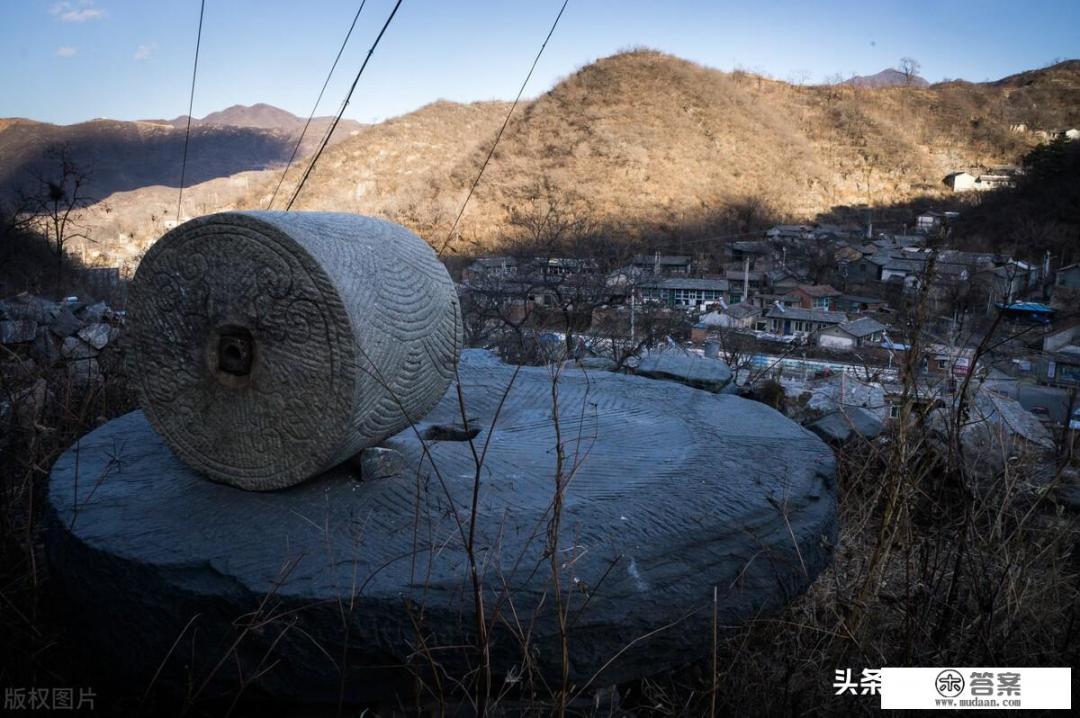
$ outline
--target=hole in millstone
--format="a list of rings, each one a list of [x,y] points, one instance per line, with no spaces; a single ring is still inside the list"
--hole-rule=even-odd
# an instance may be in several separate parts
[[[227,327],[219,331],[217,356],[218,360],[217,371],[237,376],[248,376],[251,371],[253,356],[253,340],[249,331],[241,327]]]

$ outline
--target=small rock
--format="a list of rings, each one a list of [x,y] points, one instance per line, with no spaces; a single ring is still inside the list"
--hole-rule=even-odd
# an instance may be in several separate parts
[[[31,294],[27,292],[23,292],[6,301],[4,312],[10,320],[28,320],[40,324],[46,324],[52,319],[58,309],[56,303]]]
[[[616,362],[606,357],[584,357],[578,360],[579,367],[588,370],[594,370],[613,371],[617,366]]]
[[[13,319],[11,320],[0,320],[0,344],[16,344],[31,341],[35,338],[37,331],[37,322],[27,319]]]
[[[78,337],[97,350],[101,350],[109,343],[111,330],[108,324],[98,322],[86,326],[78,331]]]
[[[77,316],[83,321],[89,323],[96,323],[101,322],[108,310],[107,305],[103,302],[98,302],[94,304],[89,305],[80,310]]]
[[[62,357],[60,348],[50,329],[46,327],[39,327],[33,343],[30,348],[30,356],[37,362],[45,366],[51,366],[58,362]]]
[[[1055,492],[1059,502],[1072,511],[1080,512],[1080,471],[1071,468],[1067,468],[1062,471],[1059,483]]]
[[[805,427],[825,440],[837,443],[844,443],[855,437],[870,439],[874,438],[881,433],[883,426],[882,420],[871,412],[860,407],[845,406],[835,412],[828,414],[809,424]]]
[[[676,349],[650,351],[641,358],[636,370],[638,375],[656,379],[672,381],[719,394],[732,378],[732,373],[726,363],[718,359],[711,359],[686,353]]]
[[[0,363],[0,377],[9,382],[16,385],[23,383],[34,377],[37,370],[37,364],[34,359],[29,357],[23,358],[16,357],[11,360]],[[6,392],[0,387],[0,395],[6,396]]]
[[[38,378],[31,387],[15,395],[12,402],[19,425],[26,429],[32,429],[35,424],[39,423],[49,397],[48,383],[45,378]]]
[[[381,447],[370,447],[362,451],[350,461],[350,465],[360,470],[361,479],[365,481],[391,477],[401,475],[404,470],[404,459],[397,450]]]
[[[49,326],[50,330],[58,337],[63,338],[70,336],[81,330],[84,326],[83,322],[79,320],[69,308],[65,306],[61,306],[55,317]]]
[[[77,337],[73,336],[65,339],[62,345],[61,350],[62,357],[79,360],[93,358],[97,356],[98,352],[95,348],[89,345]]]
[[[97,359],[93,357],[77,359],[69,363],[67,367],[69,377],[75,384],[84,385],[88,385],[100,383],[103,379]]]

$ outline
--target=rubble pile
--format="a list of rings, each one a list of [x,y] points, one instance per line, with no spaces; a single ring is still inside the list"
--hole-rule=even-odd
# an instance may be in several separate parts
[[[102,355],[118,338],[124,313],[113,311],[103,302],[86,303],[73,297],[59,302],[24,292],[0,301],[0,343],[6,350],[4,354],[5,370],[28,374],[37,369],[63,368],[71,381],[82,385],[99,384],[103,380]]]

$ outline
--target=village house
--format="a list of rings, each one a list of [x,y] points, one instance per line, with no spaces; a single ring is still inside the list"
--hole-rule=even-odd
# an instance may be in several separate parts
[[[759,293],[764,289],[766,280],[766,273],[761,271],[741,269],[729,269],[725,271],[724,278],[729,282],[730,288],[729,302],[736,303],[747,301],[754,295]]]
[[[988,303],[1000,303],[1009,304],[1022,297],[1037,284],[1038,275],[1028,264],[1021,262],[1011,261],[1000,266],[984,268],[978,271],[973,279],[973,283],[987,298]]]
[[[667,278],[646,279],[636,284],[643,298],[659,301],[672,306],[688,308],[700,308],[703,304],[725,301],[730,289],[729,283],[726,279],[669,277]]]
[[[764,267],[757,267],[758,263],[764,263],[772,256],[773,251],[768,242],[762,241],[735,241],[730,246],[731,257],[733,262],[742,262],[749,257],[751,269],[755,268],[764,269]]]
[[[689,275],[692,271],[693,263],[691,257],[678,255],[663,255],[658,252],[653,255],[636,255],[633,260],[632,266],[645,272],[657,275]]]
[[[777,225],[772,227],[765,232],[766,237],[773,240],[793,240],[812,239],[813,235],[814,227],[807,225]]]
[[[838,262],[837,271],[847,282],[859,284],[882,281],[882,268],[889,258],[885,255],[874,254],[855,261],[844,261]]]
[[[1080,263],[1075,263],[1060,268],[1057,270],[1054,283],[1054,287],[1061,287],[1069,289],[1080,289]]]
[[[1050,386],[1072,388],[1080,388],[1080,346],[1073,343],[1050,355],[1041,358],[1037,375],[1040,382]]]
[[[783,296],[780,301],[786,306],[795,306],[807,309],[815,309],[828,310],[832,309],[835,300],[842,296],[842,292],[828,285],[800,285]]]
[[[1080,319],[1074,318],[1057,325],[1043,336],[1042,346],[1043,354],[1038,363],[1036,372],[1039,383],[1061,387],[1080,387]]]
[[[475,282],[490,277],[501,277],[512,276],[518,272],[518,264],[515,258],[507,256],[500,257],[486,257],[478,258],[463,271],[463,280],[467,282]]]
[[[801,307],[785,307],[780,304],[771,308],[766,315],[769,323],[771,333],[783,336],[791,336],[804,337],[847,321],[846,314],[816,309],[805,309]]]
[[[876,345],[880,343],[887,327],[871,317],[862,317],[822,329],[818,336],[818,345],[824,348],[847,350],[858,348],[868,345]]]
[[[887,307],[887,301],[883,298],[856,295],[844,294],[834,300],[832,304],[832,310],[848,313],[857,313],[871,311],[881,311]]]
[[[700,323],[707,328],[712,329],[720,328],[741,329],[754,329],[756,320],[761,317],[762,312],[761,308],[748,304],[739,303],[716,309],[702,316]]]
[[[1004,187],[1011,186],[1014,182],[1014,176],[1010,174],[991,174],[991,173],[975,175],[963,171],[951,173],[944,178],[943,183],[955,192],[982,191],[987,191]]]
[[[766,283],[774,294],[782,295],[789,292],[801,283],[799,278],[789,270],[785,268],[778,268],[766,272]]]
[[[922,368],[923,372],[935,376],[956,378],[961,379],[971,372],[973,368],[972,364],[975,350],[971,347],[953,347],[940,344],[932,344],[925,347]]]
[[[1073,310],[1080,305],[1080,264],[1071,264],[1058,269],[1055,276],[1051,291],[1050,299],[1053,306],[1068,310]]]
[[[930,211],[921,214],[916,217],[916,231],[928,234],[933,234],[939,231],[943,227],[959,218],[959,213],[954,211],[946,211],[940,212],[934,211]]]
[[[585,259],[561,257],[537,257],[530,261],[528,270],[539,274],[545,277],[559,277],[572,275],[596,273],[597,265],[594,259]]]
[[[860,260],[863,256],[861,249],[854,246],[850,246],[846,244],[841,244],[834,251],[834,255],[838,263],[847,262],[855,262]]]
[[[813,239],[820,241],[823,240],[852,240],[857,239],[863,236],[865,232],[863,228],[854,224],[836,225],[838,224],[818,224],[814,229],[812,233]]]
[[[895,234],[883,235],[873,240],[870,244],[875,247],[881,252],[890,252],[904,250],[913,250],[925,246],[927,239],[924,235],[918,234],[913,235]]]

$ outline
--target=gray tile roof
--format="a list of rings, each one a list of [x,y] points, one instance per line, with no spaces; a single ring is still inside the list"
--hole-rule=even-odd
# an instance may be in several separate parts
[[[676,289],[710,291],[727,291],[731,284],[725,279],[668,277],[660,279],[654,279],[638,282],[639,287],[645,289]]]
[[[782,310],[774,306],[770,310],[766,316],[770,318],[787,319],[801,321],[809,321],[823,323],[839,324],[847,320],[847,316],[843,313],[801,308],[799,307],[786,307]]]
[[[859,317],[859,318],[840,324],[838,328],[853,336],[859,338],[866,337],[878,332],[885,331],[887,327],[871,317]]]

